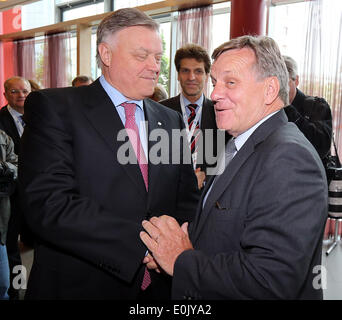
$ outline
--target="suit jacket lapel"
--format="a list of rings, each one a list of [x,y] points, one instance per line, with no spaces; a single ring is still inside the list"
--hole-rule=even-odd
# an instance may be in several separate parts
[[[144,99],[144,105],[145,121],[147,121],[147,136],[150,137],[151,132],[156,129],[164,129],[166,124],[164,119],[160,118],[158,110],[152,101],[148,99]],[[158,177],[161,166],[161,164],[151,164],[151,159],[148,160],[149,164],[148,168],[149,174],[149,195],[152,195],[155,189],[157,180],[159,179]],[[158,142],[156,141],[152,141],[148,138],[148,151],[150,157],[150,151],[153,146]],[[153,196],[148,196],[149,200],[150,202]]]
[[[16,126],[15,121],[12,116],[8,110],[8,108],[6,105],[4,112],[4,113],[6,120],[5,120],[7,128],[6,128],[11,136],[13,136],[13,140],[16,140],[16,143],[19,143],[20,137],[18,130]]]
[[[115,107],[100,83],[97,79],[93,84],[89,86],[88,95],[84,99],[85,108],[83,110],[86,116],[96,131],[101,135],[107,146],[112,150],[114,159],[117,159],[118,150],[125,141],[118,141],[117,137],[120,130],[124,130],[124,126],[118,114],[115,109]],[[140,194],[145,197],[146,195],[146,190],[140,169],[138,164],[125,164],[120,166],[136,186]]]
[[[203,198],[209,189],[214,177],[210,180],[203,191],[200,203],[200,208],[198,208],[194,228],[192,229],[194,233],[191,237],[194,244],[200,234],[200,233],[211,210],[216,203],[216,202],[229,186],[241,167],[253,153],[257,145],[262,142],[276,129],[281,125],[287,123],[287,119],[284,111],[281,110],[263,123],[256,129],[237,153],[228,165],[220,178],[214,184],[206,200],[204,208],[202,209]]]
[[[182,112],[180,100],[180,94],[173,99],[175,99],[174,110],[182,114]]]
[[[201,123],[200,125],[201,129],[216,129],[216,124],[215,113],[213,105],[210,101],[210,100],[205,97],[204,98],[204,99],[202,107],[202,114]]]
[[[243,147],[236,154],[220,177],[217,180],[211,189],[203,209],[198,213],[198,221],[196,221],[196,232],[193,238],[195,242],[200,233],[211,210],[213,206],[215,206],[217,200],[228,187],[235,176],[238,172],[240,168],[253,152],[254,150],[254,143],[248,140]],[[208,181],[208,185],[206,189],[206,193],[213,182],[214,176]],[[201,205],[202,207],[203,200],[202,198]],[[204,195],[207,194],[203,192]]]

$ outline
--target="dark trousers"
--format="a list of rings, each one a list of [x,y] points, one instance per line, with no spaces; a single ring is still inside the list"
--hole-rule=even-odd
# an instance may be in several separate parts
[[[154,278],[153,272],[154,271],[150,272],[152,281],[149,287],[146,288],[146,290],[140,292],[137,298],[137,300],[148,301],[166,301],[171,300],[171,292],[172,278],[169,276],[165,274],[160,275],[160,274],[155,277]]]

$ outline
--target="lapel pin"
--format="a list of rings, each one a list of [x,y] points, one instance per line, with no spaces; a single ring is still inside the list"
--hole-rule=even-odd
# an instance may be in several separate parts
[[[162,124],[162,123],[158,121],[158,126],[161,126]]]

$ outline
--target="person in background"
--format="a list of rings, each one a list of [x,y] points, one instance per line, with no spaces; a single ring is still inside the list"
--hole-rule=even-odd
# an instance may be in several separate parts
[[[8,79],[4,82],[4,96],[9,103],[0,110],[0,128],[9,136],[10,136],[14,144],[14,152],[18,155],[20,151],[20,142],[24,129],[25,124],[23,119],[24,111],[24,103],[28,95],[31,91],[31,87],[29,81],[23,77],[15,76]],[[24,220],[19,194],[17,188],[11,196],[11,213],[8,228],[6,245],[10,269],[11,271],[17,265],[22,265],[18,243],[19,234],[21,240],[30,248],[33,244],[32,236]],[[19,299],[19,292],[12,285],[15,274],[11,273],[11,286],[9,290],[9,295],[11,300],[15,300]]]
[[[203,161],[199,160],[199,147],[196,143],[201,140],[198,136],[202,134],[203,142],[203,155],[205,155],[206,142],[205,137],[205,131],[213,130],[213,140],[211,142],[213,149],[214,156],[217,155],[216,143],[217,139],[217,126],[215,120],[215,115],[213,102],[204,95],[204,91],[208,80],[211,66],[210,58],[205,48],[196,44],[188,44],[177,50],[174,60],[175,66],[178,73],[178,80],[181,87],[181,93],[175,97],[170,98],[166,100],[160,101],[160,103],[182,114],[185,125],[188,133],[191,151],[193,156],[199,188],[202,188],[206,177],[206,170],[209,165],[204,157]],[[216,165],[212,162],[211,166]],[[225,139],[229,139],[228,135]]]
[[[14,181],[17,177],[17,156],[14,152],[14,145],[12,139],[2,130],[0,130],[0,300],[9,300],[8,290],[10,286],[10,271],[7,254],[6,243],[8,223],[11,215],[10,202],[10,196],[13,190],[13,185]]]
[[[150,98],[155,101],[158,102],[162,100],[164,100],[168,98],[168,94],[164,87],[159,83],[155,86],[153,94]]]
[[[35,81],[30,79],[28,79],[29,82],[31,86],[31,91],[35,91],[40,90],[42,89],[39,84]]]
[[[330,155],[330,151],[332,138],[332,116],[330,107],[325,99],[318,97],[314,97],[306,95],[298,89],[299,81],[298,69],[296,61],[292,58],[288,56],[283,56],[289,75],[289,105],[284,109],[289,121],[294,123],[311,143],[315,148],[326,167],[327,156]]]
[[[154,217],[142,223],[145,230],[140,236],[152,254],[154,260],[146,259],[148,268],[160,268],[172,277],[172,299],[274,299],[307,300],[323,298],[322,287],[316,279],[321,265],[322,241],[328,206],[326,178],[321,160],[313,146],[293,123],[289,122],[283,109],[288,103],[288,73],[279,49],[274,40],[268,37],[241,36],[225,43],[214,50],[211,77],[214,89],[211,95],[215,107],[217,126],[229,132],[233,137],[226,145],[225,171],[208,181],[203,191],[194,222],[188,231],[187,222],[180,226],[173,218],[168,216]]]
[[[86,86],[91,84],[92,82],[93,84],[93,79],[90,77],[84,75],[80,75],[78,76],[72,80],[72,85],[73,87]]]
[[[15,76],[8,79],[4,82],[4,95],[8,103],[7,105],[3,107],[0,111],[0,129],[4,130],[12,139],[14,143],[15,147],[15,153],[18,154],[20,147],[20,138],[23,132],[24,128],[23,116],[24,114],[24,103],[28,95],[31,91],[31,86],[28,80],[21,77]]]
[[[192,219],[200,196],[191,164],[154,164],[151,151],[157,142],[148,139],[152,131],[163,129],[170,138],[174,129],[181,130],[184,126],[180,115],[150,99],[159,77],[162,53],[162,43],[157,22],[136,8],[126,8],[115,11],[103,19],[97,30],[97,58],[102,71],[102,76],[89,86],[48,89],[32,92],[25,103],[25,120],[27,124],[22,140],[22,151],[19,157],[19,184],[25,207],[26,218],[37,239],[33,264],[24,299],[166,299],[170,297],[170,276],[146,271],[143,260],[149,256],[146,248],[140,240],[141,221],[151,216],[167,212],[181,223]],[[171,157],[172,151],[180,153],[180,160],[187,150],[181,140],[176,150],[169,144],[167,150]]]

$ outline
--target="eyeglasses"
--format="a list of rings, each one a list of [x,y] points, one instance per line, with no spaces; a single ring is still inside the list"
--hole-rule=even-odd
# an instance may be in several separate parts
[[[13,89],[8,91],[13,95],[23,93],[24,95],[28,95],[30,92],[29,90],[25,89],[21,90],[17,89]]]

